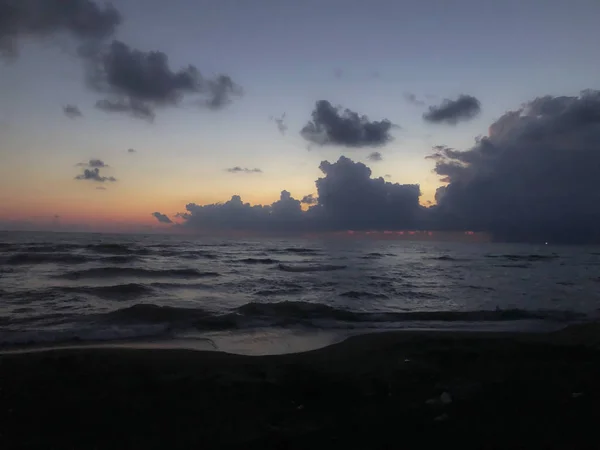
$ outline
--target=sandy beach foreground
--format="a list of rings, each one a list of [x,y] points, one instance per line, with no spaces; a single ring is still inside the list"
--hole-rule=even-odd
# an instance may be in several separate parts
[[[461,448],[600,448],[598,429],[598,407],[600,399],[600,326],[590,323],[543,335],[476,333],[385,333],[352,337],[343,342],[310,352],[272,356],[243,356],[216,352],[164,349],[130,349],[124,348],[64,349],[0,356],[0,449],[33,448],[48,449],[311,448],[430,448],[436,444]]]

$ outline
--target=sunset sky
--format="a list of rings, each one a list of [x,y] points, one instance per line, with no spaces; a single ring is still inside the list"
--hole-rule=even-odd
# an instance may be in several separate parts
[[[0,58],[0,228],[44,228],[77,227],[94,230],[168,229],[151,214],[157,211],[172,218],[189,204],[203,205],[227,201],[235,194],[251,204],[272,204],[285,188],[296,200],[317,192],[315,181],[324,174],[319,168],[321,161],[335,162],[342,155],[371,167],[372,175],[395,183],[420,185],[422,206],[433,201],[442,176],[433,172],[436,162],[426,158],[437,144],[465,151],[474,145],[476,136],[487,136],[489,127],[506,113],[540,96],[578,96],[581,90],[598,87],[600,64],[598,56],[600,4],[597,0],[509,0],[505,1],[461,0],[370,0],[217,0],[114,0],[113,4],[123,18],[108,41],[117,39],[138,50],[164,52],[173,73],[193,64],[206,79],[225,73],[244,91],[219,108],[199,106],[195,95],[184,95],[177,104],[156,105],[154,121],[97,108],[96,103],[107,96],[86,84],[86,64],[76,50],[84,42],[59,23],[42,34],[26,24],[13,36],[0,26],[0,40],[8,35],[19,54]],[[383,145],[311,145],[301,133],[320,99],[367,116],[370,121],[388,120],[400,127],[389,130],[393,140]],[[428,108],[463,95],[475,97],[481,105],[480,112],[456,123],[423,120]],[[78,164],[101,159],[100,175],[118,180],[75,179],[85,169]],[[286,132],[281,134],[274,119],[285,113]],[[382,161],[369,161],[371,152],[381,152]],[[263,172],[226,171],[235,167]],[[10,0],[0,0],[0,11]],[[39,0],[23,0],[34,5]]]

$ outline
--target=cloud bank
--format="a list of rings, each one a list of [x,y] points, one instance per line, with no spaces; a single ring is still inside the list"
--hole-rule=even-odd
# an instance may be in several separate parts
[[[478,140],[473,148],[462,152],[444,147],[438,148],[435,154],[436,163],[435,170],[449,184],[439,189],[436,196],[438,206],[433,209],[437,226],[491,231],[500,240],[567,242],[599,242],[600,204],[600,192],[597,181],[597,169],[600,165],[600,91],[583,91],[580,96],[542,97],[527,103],[520,109],[508,112],[489,127],[489,136]]]
[[[390,121],[386,119],[379,121],[370,121],[367,116],[361,115],[353,111],[334,107],[326,100],[316,101],[315,109],[312,113],[312,119],[301,129],[301,136],[306,140],[311,143],[323,146],[328,145],[334,145],[350,147],[372,147],[383,146],[393,139],[390,133],[393,125]]]
[[[342,156],[335,162],[322,161],[320,165],[322,176],[316,180],[317,194],[296,199],[283,190],[279,200],[270,205],[250,205],[237,196],[225,203],[201,206],[193,203],[186,205],[186,212],[179,215],[183,220],[182,226],[205,231],[213,229],[304,232],[351,230],[399,230],[412,229],[458,231],[468,230],[490,232],[496,240],[562,243],[600,243],[600,190],[597,185],[597,175],[600,164],[600,92],[587,90],[577,96],[543,97],[532,100],[517,110],[507,112],[489,127],[489,136],[476,139],[474,147],[462,151],[441,145],[427,158],[435,162],[435,172],[447,183],[436,192],[436,205],[426,207],[419,205],[420,189],[418,185],[392,183],[372,176],[371,170],[364,164]],[[308,210],[302,210],[301,204],[309,205]]]
[[[348,229],[388,229],[395,226],[407,227],[416,226],[421,209],[419,205],[420,188],[416,185],[403,185],[387,182],[380,178],[372,178],[370,169],[364,164],[342,156],[336,163],[324,161],[319,165],[324,176],[316,180],[317,196],[307,195],[300,200],[293,198],[288,191],[282,191],[279,200],[270,205],[252,205],[243,202],[240,196],[233,196],[228,202],[201,206],[193,203],[186,205],[186,212],[179,215],[184,221],[183,226],[206,230],[226,229],[230,230],[275,231],[330,231]],[[302,203],[311,205],[305,212],[301,207]]]

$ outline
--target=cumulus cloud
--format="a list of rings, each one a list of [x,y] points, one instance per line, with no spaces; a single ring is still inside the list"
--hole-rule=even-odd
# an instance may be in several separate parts
[[[404,95],[404,97],[407,102],[416,106],[424,106],[425,102],[421,100],[420,101],[414,93],[406,92]]]
[[[169,224],[173,223],[171,219],[166,215],[159,212],[154,212],[153,211],[152,216],[156,218],[158,222],[162,223]]]
[[[379,152],[373,152],[369,154],[367,158],[370,161],[375,162],[382,161],[383,159],[382,154]]]
[[[301,202],[302,204],[313,205],[318,203],[318,199],[313,195],[315,194],[308,194],[310,195],[305,195],[301,200]]]
[[[347,109],[333,107],[329,101],[321,100],[316,102],[315,108],[312,114],[312,119],[301,131],[301,135],[309,142],[320,145],[336,145],[350,147],[370,147],[383,146],[393,139],[389,132],[394,125],[387,119],[379,121],[369,121],[368,117]]]
[[[110,177],[102,176],[100,175],[100,171],[98,167],[91,169],[84,169],[83,173],[75,177],[76,180],[86,180],[98,182],[115,182],[118,180],[110,175]]]
[[[418,185],[403,185],[387,182],[382,178],[372,178],[370,169],[365,165],[342,156],[337,162],[323,161],[320,166],[323,176],[316,181],[317,195],[307,195],[300,200],[293,198],[288,191],[282,191],[280,199],[270,205],[252,205],[243,202],[240,196],[233,196],[228,202],[202,206],[192,203],[186,205],[186,212],[178,215],[184,220],[183,226],[193,227],[205,230],[218,229],[238,229],[258,231],[327,231],[353,229],[358,230],[382,230],[411,227],[416,226],[424,209],[419,205],[420,190]],[[308,210],[302,211],[301,203],[310,205]]]
[[[68,117],[73,119],[78,117],[82,117],[83,115],[78,107],[74,105],[67,105],[63,107],[63,113]]]
[[[108,47],[92,51],[87,54],[87,77],[89,86],[96,91],[107,95],[108,97],[97,102],[96,107],[107,112],[127,113],[134,117],[153,121],[156,108],[178,105],[186,95],[200,95],[204,98],[196,102],[213,109],[218,109],[229,103],[231,95],[241,94],[241,89],[228,75],[220,75],[212,79],[203,78],[197,68],[192,65],[176,70],[170,68],[167,54],[159,51],[144,51],[133,49],[123,42],[115,40]]]
[[[121,17],[117,10],[109,4],[100,5],[91,0],[0,0],[0,54],[14,57],[18,55],[19,41],[26,37],[43,38],[61,33],[67,34],[82,43],[97,42],[112,35],[121,21]]]
[[[597,184],[597,169],[600,165],[600,91],[584,91],[580,96],[542,97],[525,104],[522,108],[506,113],[489,127],[489,136],[478,139],[472,149],[460,151],[441,146],[434,153],[436,162],[435,171],[449,184],[439,189],[436,195],[437,206],[433,211],[437,225],[446,228],[483,230],[492,232],[499,240],[513,240],[567,242],[600,241],[597,225],[600,221],[600,191]]]
[[[258,168],[253,168],[253,169],[238,167],[240,166],[236,166],[234,167],[225,169],[226,172],[233,173],[249,173],[247,174],[254,173],[262,173],[262,170]]]
[[[423,114],[423,119],[432,123],[444,123],[452,125],[456,125],[458,122],[470,120],[479,114],[481,110],[481,105],[478,99],[469,95],[461,95],[455,100],[445,99],[439,106],[430,106],[429,111]]]

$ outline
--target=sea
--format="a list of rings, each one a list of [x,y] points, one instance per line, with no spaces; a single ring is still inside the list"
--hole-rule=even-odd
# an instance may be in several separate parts
[[[546,331],[597,319],[600,312],[600,247],[571,247],[546,245],[401,241],[352,238],[268,239],[231,239],[165,235],[129,235],[77,233],[0,232],[0,350],[75,344],[115,344],[135,342],[249,353],[280,353],[322,346],[356,334],[395,330],[478,331]]]

